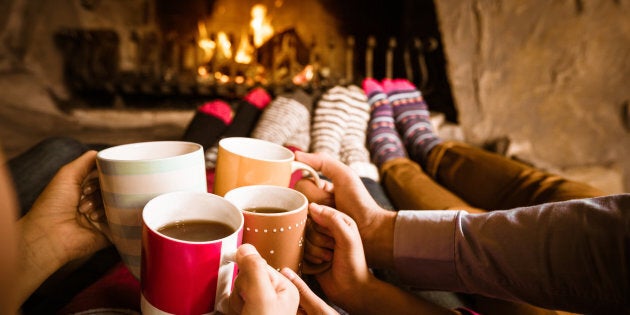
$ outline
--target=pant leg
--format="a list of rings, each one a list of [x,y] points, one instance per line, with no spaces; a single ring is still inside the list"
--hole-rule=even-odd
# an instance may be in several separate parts
[[[458,209],[465,210],[469,212],[483,212],[483,210],[473,207],[465,201],[439,184],[424,172],[418,164],[411,160],[406,158],[394,159],[383,164],[380,170],[381,174],[381,182],[396,209],[407,210],[435,210]]]
[[[61,167],[75,159],[88,150],[88,147],[76,140],[70,138],[60,137],[50,137],[38,143],[25,152],[13,158],[6,163],[12,175],[14,185],[20,205],[21,212],[20,217],[22,216],[29,210],[36,199]]]
[[[565,179],[559,176],[542,171],[520,162],[471,146],[461,143],[449,141],[437,145],[429,154],[427,165],[427,173],[443,186],[473,206],[488,210],[505,209],[557,201],[601,196],[606,193],[586,184]]]
[[[370,178],[366,177],[361,177],[361,180],[368,191],[372,197],[376,201],[378,205],[385,209],[390,210],[394,210],[396,209],[389,198],[387,193],[381,184]]]

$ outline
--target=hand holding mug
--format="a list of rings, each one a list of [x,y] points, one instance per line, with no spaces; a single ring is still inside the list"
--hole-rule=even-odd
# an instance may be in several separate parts
[[[248,244],[244,244],[238,248],[236,255],[236,262],[239,268],[239,273],[234,284],[234,288],[229,300],[230,309],[229,314],[295,314],[298,308],[299,298],[299,294],[297,289],[290,281],[277,271],[269,266],[252,245]]]
[[[347,215],[329,207],[311,203],[309,207],[309,212],[315,228],[308,231],[305,252],[305,259],[318,265],[329,260],[331,267],[315,276],[326,296],[330,298],[332,302],[343,307],[347,305],[353,305],[360,296],[369,296],[369,293],[360,293],[360,288],[369,288],[368,284],[377,281],[368,269],[364,254],[360,236],[355,222]]]

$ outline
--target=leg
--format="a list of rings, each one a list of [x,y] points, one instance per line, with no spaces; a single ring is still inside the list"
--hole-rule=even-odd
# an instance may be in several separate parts
[[[400,158],[391,160],[384,164],[381,170],[381,181],[392,201],[397,209],[414,210],[449,210],[458,209],[465,210],[471,213],[476,213],[485,212],[484,210],[476,208],[470,205],[456,195],[440,185],[426,174],[422,170],[418,164],[406,158]]]
[[[54,137],[43,140],[25,152],[20,155],[15,157],[8,161],[8,167],[12,175],[21,210],[20,217],[22,216],[29,210],[36,199],[59,169],[64,165],[75,159],[89,149],[87,146],[71,138],[59,137]]]
[[[390,210],[394,210],[396,209],[392,203],[387,193],[384,189],[383,186],[372,178],[366,177],[361,177],[362,182],[372,197],[378,204],[380,206],[385,209]]]
[[[527,165],[481,149],[464,144],[453,142],[445,142],[437,145],[429,154],[426,169],[428,174],[442,185],[474,206],[489,210],[500,209],[506,209],[549,202],[580,198],[602,196],[603,192],[588,185],[564,179],[559,176],[540,171]]]

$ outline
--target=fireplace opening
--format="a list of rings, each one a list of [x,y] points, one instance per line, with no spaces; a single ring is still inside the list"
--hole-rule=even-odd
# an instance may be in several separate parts
[[[193,0],[185,1],[147,0],[137,7],[137,21],[133,25],[114,28],[62,28],[55,33],[55,43],[62,56],[65,83],[72,96],[71,106],[130,108],[193,108],[205,100],[219,97],[228,98],[239,97],[254,86],[262,86],[273,94],[300,87],[315,94],[336,85],[359,84],[365,77],[384,78],[408,78],[421,90],[432,110],[443,113],[448,121],[457,122],[457,115],[452,98],[433,0],[351,1],[317,0],[293,1],[280,0],[266,1],[240,0]],[[83,10],[97,12],[100,1],[81,1]]]

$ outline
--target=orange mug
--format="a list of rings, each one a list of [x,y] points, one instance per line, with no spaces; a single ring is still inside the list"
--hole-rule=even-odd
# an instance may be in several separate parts
[[[303,163],[294,160],[295,156],[293,152],[284,146],[271,142],[254,138],[240,137],[228,137],[219,141],[213,193],[222,196],[234,188],[251,185],[271,185],[289,187],[292,173],[300,169],[306,172],[321,188],[323,183],[320,179],[318,173],[311,167]]]

